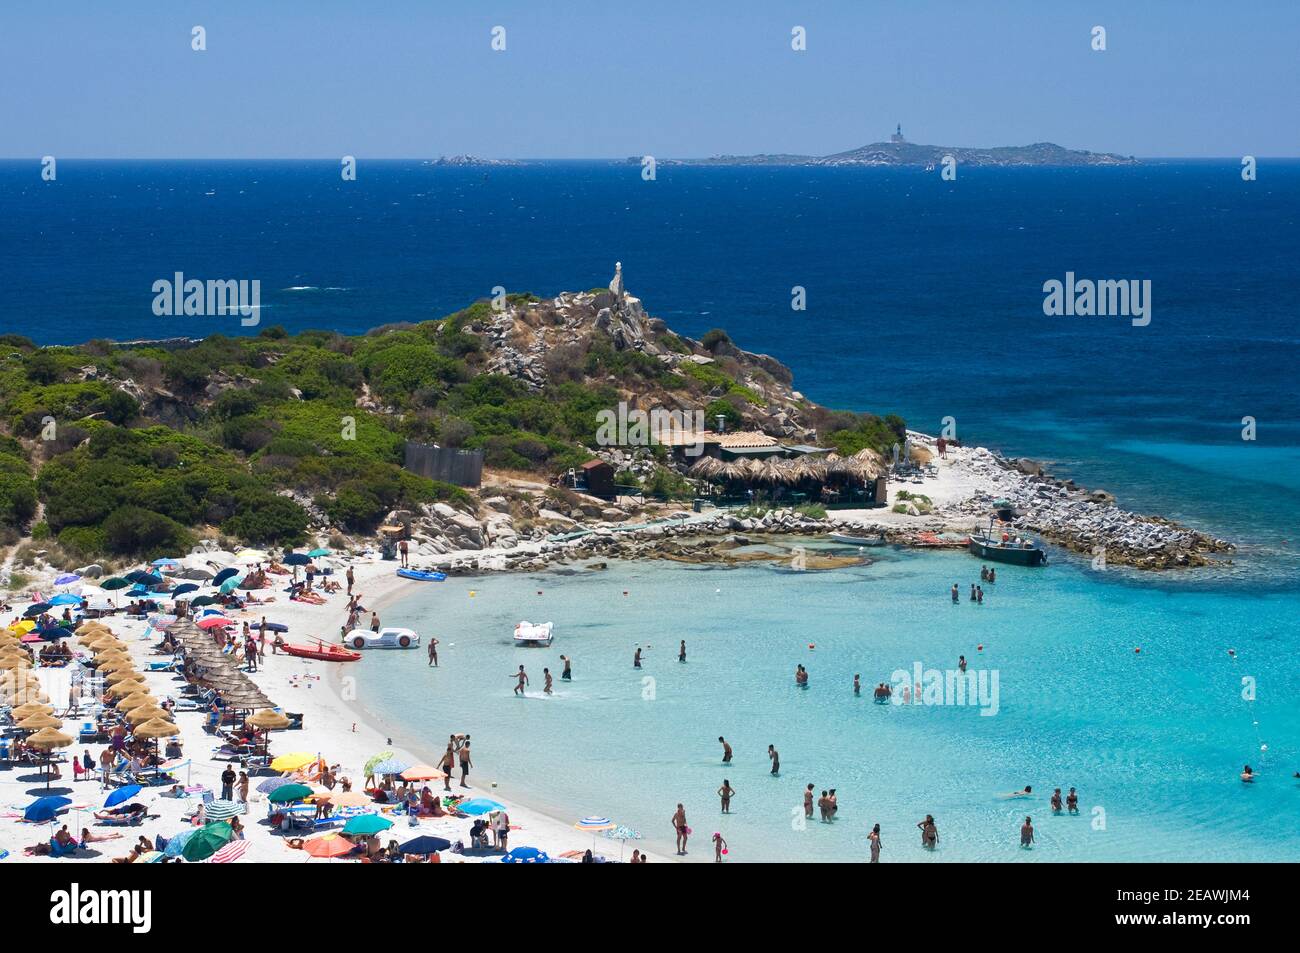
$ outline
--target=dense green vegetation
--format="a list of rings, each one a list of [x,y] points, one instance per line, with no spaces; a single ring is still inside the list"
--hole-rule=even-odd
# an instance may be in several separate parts
[[[637,350],[618,350],[600,334],[547,353],[548,386],[534,391],[511,377],[486,373],[482,339],[467,330],[497,317],[485,301],[440,320],[386,326],[356,337],[315,330],[292,335],[272,326],[254,337],[211,336],[193,347],[173,350],[151,346],[124,348],[97,341],[74,348],[39,348],[17,335],[0,335],[0,543],[28,532],[72,560],[106,556],[146,557],[183,552],[213,530],[237,542],[268,546],[298,544],[321,515],[343,531],[371,532],[387,512],[440,500],[468,506],[465,490],[414,476],[401,468],[404,441],[410,439],[483,450],[488,467],[554,473],[590,460],[600,412],[630,395],[672,391],[705,405],[710,425],[719,413],[734,430],[766,402],[760,393],[739,382],[741,368],[725,331],[706,335],[714,363],[683,362],[677,369]],[[883,451],[902,436],[902,420],[816,410],[823,440],[846,456],[868,446]],[[645,486],[653,496],[689,495],[689,486],[663,468]],[[687,340],[665,332],[658,339],[679,353],[692,352]]]

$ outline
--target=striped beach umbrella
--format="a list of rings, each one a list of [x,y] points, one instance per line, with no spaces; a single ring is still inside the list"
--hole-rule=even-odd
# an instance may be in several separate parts
[[[228,843],[211,856],[208,862],[213,863],[231,863],[243,856],[247,849],[249,842],[242,840],[236,840]]]
[[[371,768],[371,773],[376,776],[399,775],[411,767],[408,763],[396,758],[391,758],[380,762]]]
[[[588,816],[581,819],[572,826],[578,830],[595,832],[602,831],[606,831],[614,829],[617,825],[608,818],[601,816]]]
[[[217,799],[204,805],[204,817],[207,822],[223,821],[244,813],[244,806],[236,801],[225,799]]]

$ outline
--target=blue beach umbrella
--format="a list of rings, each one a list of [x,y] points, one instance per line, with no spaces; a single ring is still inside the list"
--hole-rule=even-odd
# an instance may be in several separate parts
[[[212,585],[219,585],[232,578],[240,575],[240,570],[232,567],[221,570],[212,578]]]
[[[34,822],[43,822],[52,820],[61,810],[72,804],[71,799],[61,796],[46,796],[33,801],[24,811],[24,820]]]
[[[191,827],[190,829],[180,832],[169,840],[164,851],[164,855],[168,857],[175,857],[180,856],[184,848],[185,844],[200,828]]]
[[[81,603],[81,597],[70,593],[60,593],[49,600],[51,606],[73,605]]]
[[[291,779],[284,777],[273,777],[265,780],[258,785],[256,790],[261,793],[269,795],[278,788],[286,785],[295,783]]]
[[[502,858],[501,863],[550,863],[550,858],[545,852],[537,848],[529,846],[521,846],[511,850]]]
[[[403,854],[420,855],[427,855],[451,848],[450,840],[430,835],[423,835],[399,845],[399,849]]]
[[[109,794],[104,803],[104,807],[112,807],[128,801],[141,791],[142,787],[137,784],[131,784],[120,788]]]
[[[308,565],[311,561],[309,555],[293,552],[286,555],[282,561],[284,565],[297,566]]]
[[[51,603],[47,602],[40,602],[32,605],[23,613],[24,617],[34,617],[39,615],[53,607]]]
[[[366,835],[377,834],[389,829],[393,826],[393,821],[379,815],[371,813],[358,815],[349,819],[342,828],[342,833],[349,835]]]
[[[81,580],[82,576],[73,573],[59,575],[54,581],[54,585],[59,586],[72,584]]]
[[[498,802],[485,798],[474,798],[463,801],[456,805],[456,810],[474,816],[490,813],[491,811],[505,810],[505,806]]]
[[[227,595],[234,591],[239,586],[241,577],[237,578],[232,577],[228,579],[219,586],[219,591],[223,594]]]
[[[151,565],[156,567],[169,566],[177,566],[182,565],[178,559],[167,557],[154,560]]]
[[[314,558],[332,555],[331,554],[332,551],[328,548],[321,547],[311,550],[307,553],[308,556]]]
[[[407,770],[412,766],[399,759],[393,758],[389,758],[374,765],[371,769],[371,773],[376,776],[397,775]]]
[[[190,592],[197,591],[200,587],[193,583],[185,583],[175,588],[171,593],[173,598],[183,595]]]

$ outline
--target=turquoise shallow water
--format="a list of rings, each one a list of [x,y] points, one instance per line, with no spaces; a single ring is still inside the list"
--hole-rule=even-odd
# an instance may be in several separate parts
[[[1300,860],[1300,832],[1292,822],[1300,792],[1300,713],[1294,703],[1300,682],[1286,634],[1300,604],[1296,594],[1257,593],[1238,582],[1192,587],[1094,573],[1082,562],[1059,560],[1042,572],[1003,567],[983,606],[948,601],[948,586],[978,581],[978,563],[965,554],[889,551],[869,567],[799,574],[765,565],[730,569],[663,563],[612,563],[607,571],[459,579],[420,588],[385,613],[385,623],[407,624],[441,639],[442,669],[427,669],[423,653],[370,653],[357,668],[359,700],[395,737],[436,755],[437,740],[456,730],[473,734],[480,781],[499,780],[505,793],[563,818],[603,813],[644,832],[651,847],[671,852],[670,815],[680,800],[696,833],[691,855],[705,859],[713,830],[724,832],[734,860],[854,860],[864,856],[866,832],[881,823],[887,861]],[[877,706],[869,688],[898,669],[954,667],[960,654],[998,680],[998,714],[986,717],[967,705]],[[842,810],[835,824],[791,822],[807,782],[838,790]],[[510,632],[520,618],[555,621],[558,636],[550,649],[517,649]],[[1052,786],[1080,789],[1081,817],[1052,817],[1046,801]],[[935,855],[922,851],[914,824],[934,813],[942,839]],[[1017,848],[1017,827],[1026,813],[1034,816],[1039,845],[1029,852]],[[511,673],[522,661],[534,682],[526,699],[513,698]],[[725,776],[737,791],[731,817],[721,817],[715,792]],[[1236,776],[1246,761],[1263,770],[1261,781],[1245,787]],[[998,794],[1033,784],[1033,800],[1007,802]],[[737,759],[724,771],[718,734],[732,741]],[[781,777],[768,775],[767,744],[781,751]],[[543,666],[557,675],[555,697],[541,697]],[[561,653],[574,658],[575,681],[559,682]],[[797,662],[812,673],[806,691],[792,684]],[[1241,699],[1243,676],[1257,680],[1256,701]],[[637,643],[648,646],[643,672],[630,664]],[[689,662],[676,661],[677,639],[688,640]],[[864,697],[851,695],[853,673],[862,673]]]

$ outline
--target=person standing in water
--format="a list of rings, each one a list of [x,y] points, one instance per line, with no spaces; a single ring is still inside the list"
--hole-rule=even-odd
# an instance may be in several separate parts
[[[768,753],[771,764],[770,775],[778,775],[780,766],[779,753],[773,745],[769,744],[768,749]]]
[[[954,605],[959,604],[960,600],[959,586],[955,582],[951,589],[951,600]]]
[[[721,812],[725,814],[730,813],[730,802],[735,793],[734,789],[730,785],[729,779],[724,778],[722,785],[717,792],[721,802]]]
[[[1071,787],[1066,798],[1066,804],[1069,814],[1074,815],[1078,815],[1078,796],[1074,787]]]
[[[571,671],[571,660],[565,655],[561,655],[560,658],[564,664],[561,676],[561,680],[571,680],[572,676]]]
[[[683,663],[686,662],[686,644],[684,639],[680,641],[679,656],[679,662]]]
[[[633,664],[635,669],[639,669],[643,666],[641,664],[642,658],[642,648],[638,645],[635,650]]]
[[[545,695],[553,695],[553,680],[548,668],[543,668],[544,680],[544,688],[543,690]]]
[[[689,834],[689,830],[683,805],[678,802],[676,811],[673,816],[671,822],[675,830],[677,854],[684,856],[687,852],[687,841]]]
[[[438,640],[434,637],[430,636],[428,648],[428,652],[429,666],[434,667],[438,667],[438,659],[437,650]]]
[[[860,674],[855,674],[853,681],[853,692],[855,696],[860,696],[861,687]]]
[[[713,838],[715,849],[715,863],[721,863],[724,855],[728,850],[726,842],[719,831],[714,833]]]
[[[964,673],[966,672],[968,663],[964,656],[965,655],[960,655],[958,665],[960,672]]]
[[[870,851],[870,863],[879,863],[879,857],[882,846],[880,832],[880,826],[877,822],[868,836]]]
[[[723,745],[723,756],[722,761],[724,765],[730,763],[733,756],[732,746],[727,742],[723,736],[719,736],[718,741]]]
[[[1020,844],[1022,848],[1031,848],[1034,842],[1034,831],[1030,817],[1026,816],[1020,832]]]
[[[1054,791],[1050,799],[1051,810],[1058,815],[1062,812],[1063,808],[1061,789],[1058,786]]]
[[[525,687],[529,681],[525,671],[524,665],[520,663],[518,673],[513,673],[511,677],[517,679],[517,683],[513,693],[522,697],[525,693]]]
[[[927,815],[925,819],[917,825],[921,832],[922,844],[924,848],[932,850],[936,848],[938,840],[937,828],[932,815]]]
[[[811,819],[813,814],[814,790],[814,784],[810,782],[807,786],[803,795],[803,806],[804,814],[806,819]]]

